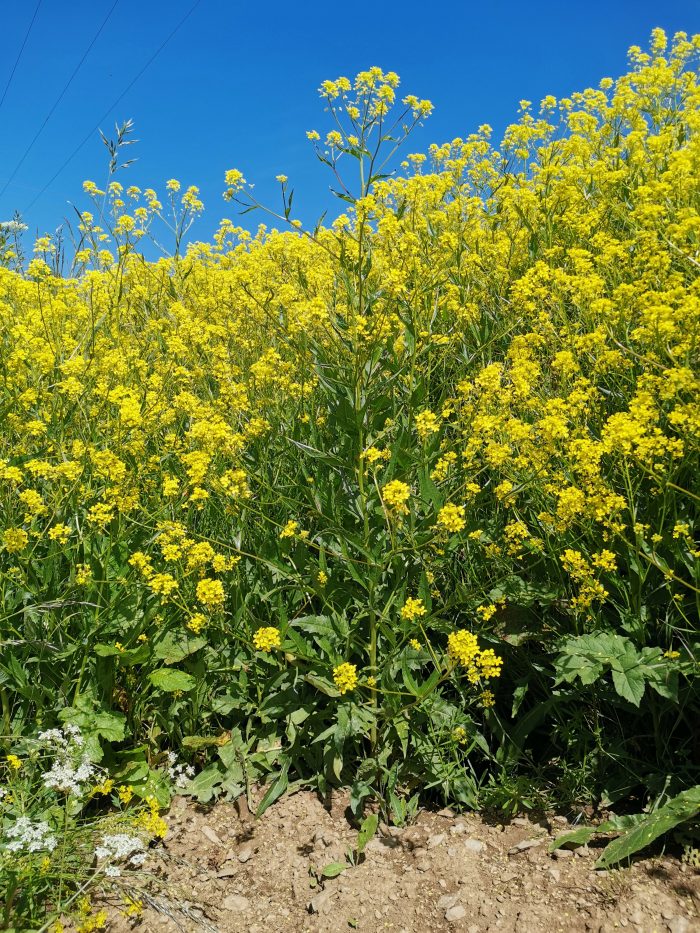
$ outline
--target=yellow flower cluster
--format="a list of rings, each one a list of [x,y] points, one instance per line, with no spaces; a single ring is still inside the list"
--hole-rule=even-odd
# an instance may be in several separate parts
[[[491,649],[480,650],[476,635],[463,629],[449,634],[447,647],[448,657],[460,666],[466,669],[468,680],[472,683],[476,683],[481,679],[488,680],[500,676],[503,660]]]
[[[348,662],[344,662],[333,668],[333,676],[334,682],[340,694],[342,695],[355,689],[358,683],[357,666]]]
[[[451,533],[457,533],[464,529],[466,524],[465,517],[465,507],[449,503],[439,509],[437,521],[438,526]]]
[[[409,597],[406,601],[401,610],[401,617],[406,620],[413,621],[427,614],[427,610],[421,598]]]
[[[409,509],[407,504],[410,496],[410,488],[405,482],[394,480],[385,485],[382,489],[382,494],[385,505],[392,515],[399,516],[408,514]]]
[[[253,640],[254,647],[259,651],[270,653],[274,648],[278,648],[281,644],[281,637],[278,629],[274,627],[261,627],[254,633]]]

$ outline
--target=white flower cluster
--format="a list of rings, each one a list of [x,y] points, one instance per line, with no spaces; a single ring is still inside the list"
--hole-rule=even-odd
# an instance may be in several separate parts
[[[27,225],[12,219],[11,221],[0,222],[0,232],[12,234],[17,233],[22,233],[28,229]]]
[[[51,832],[47,823],[43,821],[34,824],[28,817],[21,817],[5,831],[6,837],[13,840],[6,845],[7,851],[17,852],[21,851],[32,852],[43,850],[53,851],[57,844],[55,836]]]
[[[142,865],[146,858],[145,846],[140,838],[124,833],[103,836],[102,845],[96,847],[95,856],[99,859],[107,859],[111,862],[127,860],[129,865],[138,866]],[[106,875],[110,877],[118,877],[121,873],[119,867],[113,864],[108,864],[104,870]]]
[[[84,740],[78,727],[70,724],[63,729],[52,729],[39,733],[38,740],[45,745],[55,749],[56,757],[49,771],[44,774],[43,781],[45,787],[69,794],[81,795],[84,791],[83,784],[91,779],[95,772],[87,753],[82,751]]]
[[[190,765],[185,765],[178,763],[176,753],[170,751],[167,756],[168,764],[168,773],[171,780],[177,788],[185,788],[194,775],[194,768]]]

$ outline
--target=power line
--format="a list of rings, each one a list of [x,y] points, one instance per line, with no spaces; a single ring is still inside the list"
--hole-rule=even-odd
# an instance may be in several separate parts
[[[18,54],[5,87],[2,97],[0,100],[0,109],[3,104],[12,81],[26,44],[32,29],[42,2],[42,0],[38,0],[30,23]]]
[[[120,0],[114,0],[113,4],[76,67],[51,108],[37,132],[0,191],[0,198],[4,194],[24,162],[49,120],[60,103],[75,77],[85,61],[89,53],[102,32],[117,5]]]
[[[101,124],[126,95],[175,35],[199,5],[202,0],[196,0],[187,12],[124,90],[103,114],[95,125],[67,158],[52,177],[44,186],[22,213],[26,214],[41,197],[87,142],[89,142],[100,128]]]

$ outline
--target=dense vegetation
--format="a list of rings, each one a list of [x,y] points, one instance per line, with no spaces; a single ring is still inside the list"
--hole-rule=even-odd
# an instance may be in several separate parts
[[[351,786],[356,810],[373,794],[397,822],[428,800],[505,808],[657,805],[698,782],[698,472],[700,296],[700,96],[694,64],[700,42],[655,31],[649,52],[631,49],[629,74],[559,101],[521,102],[521,115],[496,149],[489,128],[405,159],[398,174],[387,175],[386,160],[431,108],[430,102],[397,96],[398,77],[375,69],[321,86],[334,126],[325,141],[308,132],[346,204],[332,224],[304,232],[295,220],[289,182],[280,175],[282,208],[256,235],[224,220],[213,242],[184,245],[184,233],[202,206],[196,189],[167,183],[170,213],[152,190],[85,184],[95,207],[81,216],[81,237],[71,275],[57,274],[55,243],[43,238],[26,270],[0,268],[0,586],[2,593],[0,691],[6,749],[29,749],[37,726],[78,725],[94,760],[137,798],[166,792],[161,764],[172,749],[196,769],[190,791],[204,801],[269,784],[263,807],[296,782]],[[147,262],[138,246],[167,218],[178,244],[175,256]],[[225,196],[244,208],[258,206],[240,172],[230,171]],[[5,825],[20,815],[7,804]]]

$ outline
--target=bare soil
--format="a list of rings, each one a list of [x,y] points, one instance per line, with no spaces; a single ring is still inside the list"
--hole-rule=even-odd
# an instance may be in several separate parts
[[[598,850],[586,847],[556,855],[547,852],[551,839],[570,828],[563,817],[550,817],[537,824],[522,816],[505,825],[491,825],[476,814],[422,813],[415,824],[404,828],[382,826],[367,848],[363,862],[320,884],[316,878],[331,861],[344,862],[346,850],[356,844],[357,832],[346,819],[346,799],[337,794],[329,809],[310,791],[284,797],[257,821],[249,815],[246,806],[221,803],[206,809],[176,797],[168,817],[170,830],[163,846],[152,851],[142,873],[129,877],[129,889],[143,901],[144,909],[139,920],[125,918],[116,900],[109,905],[111,933],[125,933],[135,927],[156,933],[278,933],[334,933],[351,929],[403,933],[514,931],[521,933],[613,933],[622,929],[643,933],[693,933],[700,930],[700,874],[671,855],[660,855],[608,873],[593,869]]]

